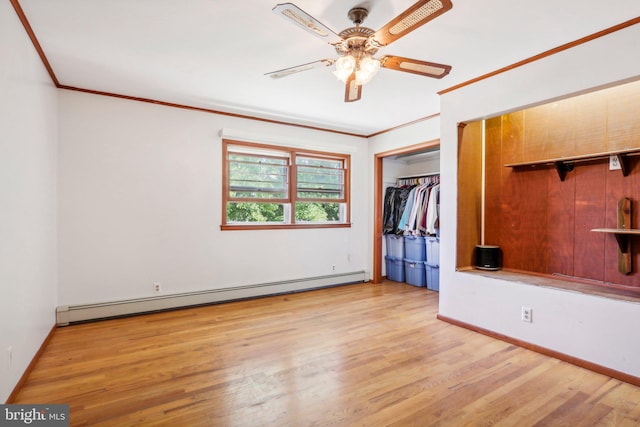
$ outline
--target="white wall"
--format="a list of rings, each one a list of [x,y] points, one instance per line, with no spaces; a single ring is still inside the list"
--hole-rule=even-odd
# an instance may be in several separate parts
[[[161,282],[165,294],[217,289],[365,270],[367,262],[365,239],[369,227],[367,205],[368,152],[366,139],[143,103],[62,90],[59,95],[59,305],[73,305],[153,296],[152,282]],[[286,144],[352,154],[352,228],[248,231],[221,231],[222,152],[219,131],[224,128],[248,138],[263,137],[267,143],[282,141]]]
[[[394,185],[398,177],[408,176],[412,176],[431,173],[436,173],[440,171],[440,160],[439,151],[440,150],[427,154],[398,158],[383,158],[383,187],[387,184]]]
[[[431,173],[436,173],[440,172],[440,156],[439,150],[432,153],[419,155],[414,158],[407,158],[407,166],[405,170],[405,174],[410,176]]]
[[[0,402],[5,402],[17,382],[55,323],[56,283],[56,90],[9,1],[2,1],[0,5],[0,310]],[[13,349],[9,359],[9,347]]]
[[[369,139],[369,152],[372,162],[375,155],[381,153],[399,148],[440,139],[440,116],[435,116],[425,120],[387,132],[380,134]],[[373,171],[371,171],[371,179],[373,179]]]
[[[440,311],[442,315],[633,375],[640,376],[640,342],[635,337],[632,325],[640,325],[640,304],[475,276],[455,271],[455,254],[456,236],[455,221],[442,221],[440,287]],[[457,168],[457,123],[494,116],[535,104],[617,82],[640,77],[640,57],[635,53],[640,35],[640,24],[508,72],[443,95],[441,99],[441,135],[442,179],[441,215],[446,218],[456,218]],[[521,305],[533,308],[533,323],[529,324],[520,320]]]

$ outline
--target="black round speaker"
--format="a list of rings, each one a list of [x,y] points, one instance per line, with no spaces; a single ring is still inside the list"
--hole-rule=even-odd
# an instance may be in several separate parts
[[[476,268],[484,270],[500,270],[502,262],[501,258],[501,251],[499,246],[485,245],[477,245],[475,248],[475,252]]]

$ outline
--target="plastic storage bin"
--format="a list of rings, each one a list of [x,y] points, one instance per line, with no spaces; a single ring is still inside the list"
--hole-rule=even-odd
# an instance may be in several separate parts
[[[426,286],[426,277],[425,264],[423,261],[419,261],[407,259],[404,260],[405,279],[406,283],[415,286],[422,287]]]
[[[439,291],[439,266],[435,266],[427,264],[425,264],[427,288],[434,291]]]
[[[409,260],[422,261],[426,261],[426,255],[425,238],[420,236],[413,236],[408,235],[404,236],[405,250],[405,258]]]
[[[385,235],[386,243],[386,255],[401,260],[405,258],[404,236],[400,235],[390,234]]]
[[[426,259],[427,263],[433,266],[439,266],[439,238],[431,236],[425,238],[426,252]]]
[[[405,271],[402,258],[396,258],[387,256],[385,257],[386,265],[386,271],[387,279],[398,282],[405,282]]]

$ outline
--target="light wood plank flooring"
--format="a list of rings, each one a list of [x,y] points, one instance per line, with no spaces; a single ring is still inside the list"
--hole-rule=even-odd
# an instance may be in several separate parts
[[[72,425],[149,426],[485,426],[640,426],[640,388],[437,320],[438,293],[388,281],[382,285],[362,284],[71,326],[58,329],[17,398],[17,403],[70,403]]]

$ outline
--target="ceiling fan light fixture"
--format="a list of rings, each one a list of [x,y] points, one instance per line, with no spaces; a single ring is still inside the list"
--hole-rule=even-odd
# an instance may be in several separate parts
[[[346,55],[339,58],[336,62],[336,68],[333,73],[338,79],[344,83],[346,83],[350,75],[355,71],[356,67],[356,59],[351,55]]]
[[[358,69],[356,72],[356,84],[361,85],[365,84],[370,82],[377,73],[380,68],[380,61],[370,56],[366,56],[360,60]]]

